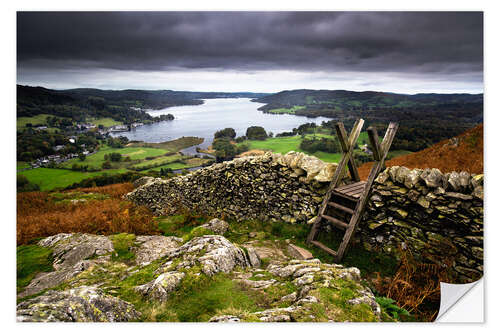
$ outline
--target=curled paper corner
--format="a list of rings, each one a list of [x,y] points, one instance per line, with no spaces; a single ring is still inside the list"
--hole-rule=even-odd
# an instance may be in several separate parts
[[[436,322],[475,322],[479,323],[484,321],[484,284],[483,277],[477,281],[466,284],[452,284],[441,282],[440,285],[441,290],[440,309],[435,321]]]

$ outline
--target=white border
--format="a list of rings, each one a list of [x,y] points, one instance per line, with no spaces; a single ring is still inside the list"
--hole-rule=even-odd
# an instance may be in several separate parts
[[[498,265],[488,265],[489,253],[496,253],[499,241],[490,242],[489,238],[498,235],[498,214],[489,202],[495,203],[500,185],[498,176],[488,170],[490,165],[499,165],[497,149],[500,139],[498,130],[495,125],[499,124],[498,82],[499,72],[498,32],[500,31],[500,16],[497,10],[496,1],[434,1],[423,0],[411,2],[395,1],[357,1],[353,0],[342,2],[309,0],[305,1],[265,1],[259,0],[240,2],[226,0],[163,2],[144,0],[131,2],[90,0],[77,2],[63,1],[30,1],[2,1],[1,21],[3,34],[2,45],[2,113],[4,128],[1,133],[5,147],[3,156],[8,156],[6,161],[2,164],[2,209],[6,218],[2,219],[3,227],[2,251],[3,267],[2,282],[3,294],[0,312],[5,331],[12,329],[23,331],[40,330],[60,331],[70,329],[75,332],[91,329],[102,331],[117,328],[121,330],[134,332],[143,327],[152,330],[172,330],[200,329],[217,332],[222,331],[235,331],[274,330],[278,329],[303,331],[308,329],[321,331],[362,329],[392,331],[418,331],[430,329],[466,331],[492,327],[499,315],[488,316],[488,309],[493,307],[495,312],[497,304],[498,284],[494,278],[488,286],[486,301],[492,300],[489,308],[486,304],[486,325],[428,324],[402,324],[390,325],[351,324],[347,325],[329,324],[220,325],[170,324],[114,324],[108,325],[86,324],[15,324],[15,250],[15,180],[14,176],[15,146],[15,118],[16,46],[16,10],[365,10],[391,10],[416,11],[440,10],[485,11],[485,131],[486,217],[485,268],[487,273],[486,280],[498,272]]]

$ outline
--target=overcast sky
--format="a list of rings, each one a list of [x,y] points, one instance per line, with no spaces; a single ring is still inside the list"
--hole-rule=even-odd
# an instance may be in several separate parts
[[[204,91],[236,91],[275,92],[288,89],[341,89],[361,91],[370,90],[407,93],[430,92],[483,92],[483,14],[478,12],[261,12],[100,12],[19,12],[17,18],[17,83],[59,89],[82,87],[92,87],[106,89],[162,89]]]

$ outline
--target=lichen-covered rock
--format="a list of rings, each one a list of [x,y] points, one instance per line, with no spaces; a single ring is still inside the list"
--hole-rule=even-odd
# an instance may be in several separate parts
[[[200,226],[202,227],[209,230],[213,231],[215,234],[222,235],[228,230],[229,226],[227,222],[220,219],[214,218],[207,223]]]
[[[40,240],[38,245],[51,248],[53,252],[54,262],[54,268],[58,269],[62,267],[71,267],[81,261],[90,257],[108,255],[114,251],[113,245],[109,238],[105,236],[86,234],[58,234]]]
[[[219,272],[230,273],[236,266],[245,267],[251,266],[242,249],[236,246],[222,236],[218,235],[206,235],[204,236],[195,238],[168,254],[169,261],[176,258],[182,258],[182,268],[189,268],[195,265],[201,265],[202,272],[208,275],[213,275]]]
[[[431,169],[426,169],[421,173],[420,177],[424,180],[427,187],[429,187],[433,188],[442,186],[444,178],[444,177],[440,170],[435,168]]]
[[[147,265],[153,261],[164,256],[169,252],[179,247],[183,240],[181,238],[170,236],[169,237],[163,236],[137,236],[135,240],[138,246],[133,249],[135,253],[135,260],[137,264],[142,265]]]
[[[102,290],[92,287],[81,287],[64,291],[49,291],[42,295],[23,302],[17,305],[17,312],[16,310],[17,321],[26,322],[119,322],[138,320],[140,313],[135,310],[133,305],[118,298],[104,294]]]

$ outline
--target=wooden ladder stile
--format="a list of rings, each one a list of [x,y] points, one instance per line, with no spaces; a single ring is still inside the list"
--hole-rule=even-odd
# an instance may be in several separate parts
[[[367,130],[375,161],[372,167],[369,175],[367,181],[360,181],[359,175],[353,157],[353,151],[365,120],[359,119],[355,123],[348,139],[345,131],[344,126],[341,122],[337,123],[335,127],[340,143],[342,150],[342,156],[319,210],[318,215],[314,221],[308,237],[307,242],[320,248],[333,256],[337,263],[341,261],[347,249],[365,210],[374,180],[383,169],[385,164],[384,163],[398,127],[397,123],[391,122],[388,127],[381,143],[379,141],[376,129],[370,126]],[[316,240],[323,220],[345,231],[343,239],[337,251],[332,250],[325,245]],[[342,213],[352,215],[348,223],[344,222],[337,218],[326,214],[328,207]],[[346,207],[343,203],[331,201],[332,195],[354,203],[355,201],[355,208]],[[346,170],[347,165],[352,183],[343,186],[339,186],[340,183]]]

